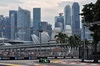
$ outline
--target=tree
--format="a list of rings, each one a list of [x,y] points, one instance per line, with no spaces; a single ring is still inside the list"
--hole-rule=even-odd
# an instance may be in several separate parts
[[[67,38],[69,37],[65,34],[60,32],[60,33],[57,34],[59,35],[55,35],[55,38],[58,38],[56,40],[58,44],[58,42],[63,43],[67,43]]]
[[[81,39],[80,39],[75,35],[73,36],[68,37],[69,45],[71,48],[75,48],[76,46],[76,48],[80,45]]]
[[[79,14],[85,17],[85,21],[86,23],[90,23],[98,21],[100,21],[100,0],[97,0],[97,2],[95,4],[91,3],[84,5],[84,8],[82,9],[83,13]],[[97,44],[99,40],[100,42],[100,25],[92,25],[94,26],[90,26],[89,30],[90,28],[90,31],[94,32],[90,35],[93,37],[93,43],[95,47],[95,52],[97,52]]]
[[[73,36],[68,37],[68,44],[70,45],[68,45],[71,49],[72,57],[73,59],[73,51],[78,48],[81,44],[81,40],[79,36],[79,35],[76,34]],[[74,48],[74,49],[73,50],[73,48]]]

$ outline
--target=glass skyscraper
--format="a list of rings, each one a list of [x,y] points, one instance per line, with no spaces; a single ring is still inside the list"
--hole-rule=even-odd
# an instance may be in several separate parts
[[[80,26],[80,14],[79,16],[80,12],[80,7],[78,3],[76,2],[74,2],[72,6],[72,35],[76,34],[80,36],[81,35]]]
[[[55,27],[59,27],[62,28],[63,31],[64,27],[64,15],[63,17],[61,12],[58,17],[57,15],[55,18]]]
[[[37,36],[39,37],[39,31],[36,30],[39,30],[41,18],[41,8],[33,8],[33,29],[36,31],[32,32]]]
[[[52,30],[52,25],[50,24],[48,24],[48,33],[51,38]]]
[[[11,30],[11,39],[13,40],[17,38],[17,34],[16,36],[17,32],[17,11],[12,11],[13,13],[11,15],[11,27],[12,25]]]
[[[69,5],[66,5],[64,9],[64,21],[65,25],[70,25],[71,27],[71,9]]]
[[[18,38],[19,40],[30,41],[30,35],[31,37],[30,32],[31,23],[30,19],[31,21],[30,11],[26,10],[23,9],[19,7],[18,9],[17,16],[17,28],[18,28],[17,32]]]
[[[48,25],[48,23],[46,22],[40,22],[41,24],[41,28],[39,29],[46,31],[47,31]]]
[[[9,21],[8,26],[11,26],[11,15],[17,11],[13,10],[10,10],[9,13]],[[10,33],[9,32],[9,37],[11,40],[11,28],[8,29]],[[15,20],[17,21],[17,17]]]
[[[10,39],[11,35],[10,36],[11,32],[9,32],[9,29],[12,29],[10,27],[6,27],[3,29],[5,29],[4,33],[5,37],[6,38]],[[4,20],[5,23],[3,24],[6,26],[10,25],[9,24],[9,17],[5,17]]]
[[[10,35],[9,28],[10,28],[9,23],[9,18],[7,17],[2,16],[4,15],[0,15],[0,26],[4,26],[5,27],[1,27],[0,30],[0,37],[8,38],[9,40],[10,36],[9,33]]]
[[[6,25],[5,24],[4,16],[2,15],[0,15],[0,26]],[[3,27],[0,27],[0,37],[3,37],[4,31]]]

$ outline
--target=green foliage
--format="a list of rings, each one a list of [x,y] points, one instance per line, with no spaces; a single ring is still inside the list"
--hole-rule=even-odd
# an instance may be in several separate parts
[[[82,9],[83,13],[80,14],[80,15],[85,17],[85,21],[86,23],[90,23],[98,21],[100,21],[100,0],[97,0],[97,2],[95,4],[91,3],[84,5],[84,8]],[[89,30],[90,28],[90,32],[91,31],[94,33],[90,35],[93,36],[93,41],[94,39],[93,44],[95,44],[95,52],[97,52],[97,44],[99,40],[100,42],[100,25],[92,25],[94,26],[90,26]]]
[[[67,39],[69,40],[69,45],[74,48],[76,47],[76,48],[81,44],[81,40],[79,36],[77,35],[73,35],[75,36],[71,36]]]
[[[57,43],[65,43],[67,45],[65,46],[70,46],[72,48],[76,48],[74,47],[78,48],[78,46],[83,45],[83,41],[81,40],[80,36],[77,35],[71,36],[68,37],[66,34],[62,33],[58,33],[58,35],[55,35],[55,36]],[[87,47],[90,43],[86,38],[85,42],[86,40],[86,45]]]
[[[85,22],[93,22],[93,18],[94,12],[95,14],[94,7],[95,5],[92,3],[84,5],[84,8],[82,10],[83,13],[80,14],[85,17]]]
[[[68,36],[65,34],[60,32],[60,33],[57,34],[59,35],[55,35],[55,38],[58,38],[56,40],[58,44],[58,42],[62,43],[66,43],[67,41]]]

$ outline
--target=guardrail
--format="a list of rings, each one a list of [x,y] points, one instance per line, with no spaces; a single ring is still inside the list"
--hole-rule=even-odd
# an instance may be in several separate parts
[[[0,60],[34,60],[42,58],[53,59],[66,59],[71,58],[71,57],[63,56],[65,57],[59,56],[51,56],[47,57],[0,57]],[[72,57],[74,58],[79,58],[77,57]]]

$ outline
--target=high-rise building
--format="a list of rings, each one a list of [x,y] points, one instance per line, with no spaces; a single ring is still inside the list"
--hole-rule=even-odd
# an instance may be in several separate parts
[[[48,33],[51,38],[52,30],[52,25],[50,24],[48,24]]]
[[[11,15],[17,11],[13,10],[10,10],[9,13],[9,21],[8,26],[11,26]],[[11,39],[11,28],[8,29],[10,33],[9,35],[10,37],[9,38]],[[17,21],[17,17],[15,20]]]
[[[69,5],[66,5],[64,9],[64,21],[65,25],[70,25],[71,27],[71,9]]]
[[[10,33],[9,30],[10,29],[12,28],[9,26],[9,17],[4,17],[4,23],[5,27],[2,29],[4,29],[4,33],[3,33],[5,38],[6,38],[10,39],[11,35],[11,31]]]
[[[80,14],[79,16],[80,12],[80,7],[78,3],[76,2],[74,2],[72,6],[72,35],[76,34],[80,36],[81,35],[80,26]]]
[[[59,12],[59,16],[56,16],[55,19],[55,27],[60,27],[63,31],[64,27],[64,16],[61,16],[64,14],[60,13]]]
[[[30,19],[31,21],[30,11],[26,10],[23,9],[19,7],[18,9],[17,16],[17,28],[19,28],[17,31],[18,38],[19,40],[30,41],[30,35],[31,37],[30,33],[30,29],[31,23]]]
[[[9,40],[10,35],[8,34],[10,34],[9,30],[10,26],[8,26],[9,24],[9,18],[7,17],[2,16],[4,15],[0,15],[0,27],[1,25],[0,30],[0,37],[8,38]]]
[[[34,33],[35,35],[39,37],[39,31],[36,30],[39,30],[41,18],[41,8],[33,8],[33,29],[35,30]]]
[[[55,22],[55,27],[61,27],[59,28],[63,29],[63,26],[61,22]]]
[[[4,20],[4,16],[2,15],[0,15],[0,26],[3,26],[5,22]],[[0,37],[3,37],[4,30],[3,27],[0,27]]]
[[[44,31],[47,31],[48,26],[48,22],[41,22],[40,21],[41,25],[40,29]]]
[[[17,32],[17,11],[13,11],[13,13],[11,15],[11,27],[12,25],[11,30],[11,39],[13,40],[17,38],[17,34],[16,36]]]

